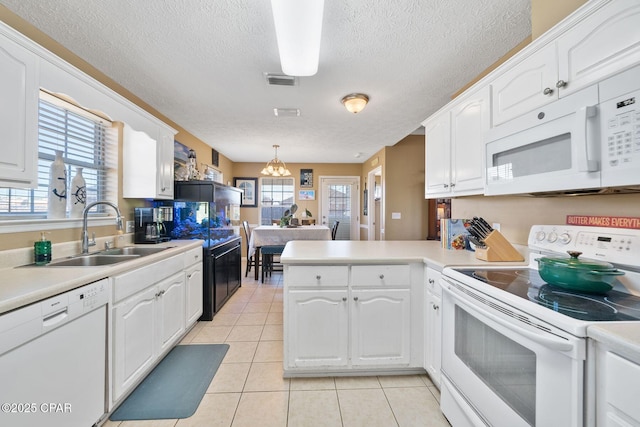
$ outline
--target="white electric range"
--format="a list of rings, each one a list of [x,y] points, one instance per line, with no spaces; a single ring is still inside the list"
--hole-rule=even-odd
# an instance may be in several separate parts
[[[442,391],[441,408],[454,427],[469,426],[555,426],[578,427],[584,424],[584,387],[587,352],[587,326],[600,322],[635,322],[640,320],[640,230],[592,227],[535,225],[531,228],[528,243],[531,254],[529,267],[444,268],[442,281],[443,293]],[[613,290],[601,295],[587,294],[563,290],[546,284],[538,275],[536,259],[546,255],[566,254],[568,250],[583,252],[582,257],[607,261],[626,273],[615,281]]]

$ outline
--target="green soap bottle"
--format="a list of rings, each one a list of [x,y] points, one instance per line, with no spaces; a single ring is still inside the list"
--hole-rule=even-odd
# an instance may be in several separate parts
[[[45,232],[41,232],[41,240],[34,243],[35,263],[37,265],[43,265],[48,264],[51,260],[52,249],[51,248],[51,241],[46,239]]]

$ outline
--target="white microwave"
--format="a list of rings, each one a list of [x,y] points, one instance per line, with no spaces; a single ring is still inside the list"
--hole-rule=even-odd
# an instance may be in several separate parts
[[[486,155],[485,195],[519,194],[597,188],[601,186],[600,159],[600,142],[598,98],[598,86],[594,85],[497,127],[487,132],[485,149]]]
[[[485,150],[486,156],[485,195],[491,195],[557,192],[576,192],[593,189],[600,190],[611,187],[621,192],[627,187],[640,186],[640,66],[630,69],[495,128],[487,132]]]

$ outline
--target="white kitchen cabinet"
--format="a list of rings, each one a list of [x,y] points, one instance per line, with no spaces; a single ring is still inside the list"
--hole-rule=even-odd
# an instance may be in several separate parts
[[[493,125],[495,126],[552,102],[557,99],[557,90],[555,86],[558,79],[558,61],[555,44],[552,43],[543,47],[492,80],[490,84]]]
[[[630,67],[640,63],[640,3],[636,0],[595,1],[583,9],[582,13],[566,24],[559,24],[546,35],[546,44],[530,48],[536,50],[513,59],[519,62],[492,78],[490,84],[491,88],[493,125],[499,125],[509,120],[542,107],[551,102],[575,92]]]
[[[161,129],[157,135],[150,135],[146,132],[134,130],[129,124],[123,124],[123,198],[132,198],[173,199],[173,133]]]
[[[152,287],[127,299],[119,304],[115,305],[112,311],[113,317],[113,347],[114,351],[113,362],[113,381],[112,386],[113,400],[116,400],[135,385],[139,378],[154,365],[156,357],[156,338],[157,323],[156,309],[157,289]]]
[[[344,290],[291,290],[287,296],[288,308],[288,344],[287,348],[289,364],[295,367],[347,366],[348,362],[348,291]]]
[[[173,346],[185,330],[185,276],[182,271],[157,285],[158,292],[157,305],[160,329],[159,335],[160,339],[160,345],[158,350],[158,354],[162,354]]]
[[[440,389],[441,369],[441,350],[442,332],[441,327],[442,323],[441,308],[441,288],[440,281],[441,273],[428,266],[426,275],[427,281],[425,316],[426,325],[425,328],[425,368],[433,383]]]
[[[202,256],[201,254],[199,263],[193,265],[186,270],[185,297],[185,307],[186,327],[187,327],[196,322],[203,312],[203,271]]]
[[[298,372],[341,372],[381,367],[388,368],[407,368],[412,366],[412,353],[415,329],[412,325],[412,270],[410,265],[393,265],[285,266],[285,371]],[[420,358],[415,365],[422,366],[422,356],[420,352]]]
[[[596,407],[595,411],[597,427],[640,427],[640,407],[637,402],[637,398],[640,394],[640,360],[631,360],[612,351],[605,345],[598,343],[596,349],[595,382],[596,386],[595,391]]]
[[[411,327],[411,319],[410,300],[411,290],[407,289],[392,289],[352,290],[351,295],[351,332],[352,354],[351,361],[353,366],[374,365],[408,365],[410,361]]]
[[[484,144],[483,135],[490,127],[489,100],[489,90],[486,86],[477,90],[466,93],[424,123],[425,129],[425,198],[447,197],[478,194],[482,194],[484,187]]]
[[[112,367],[111,404],[115,403],[135,386],[166,353],[175,345],[185,332],[185,261],[183,255],[179,255],[112,277],[113,302],[112,315]]]
[[[2,155],[0,159],[0,187],[29,188],[37,188],[38,120],[39,85],[38,80],[38,61],[37,56],[8,38],[4,34],[0,34],[0,100],[0,151]]]

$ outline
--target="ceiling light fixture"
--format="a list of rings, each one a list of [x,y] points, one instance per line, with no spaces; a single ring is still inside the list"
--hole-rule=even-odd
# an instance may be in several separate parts
[[[271,0],[272,9],[281,64],[283,73],[293,76],[311,76],[316,74],[318,67],[324,0]]]
[[[287,169],[286,164],[282,161],[278,159],[277,151],[280,145],[273,145],[275,152],[275,158],[269,161],[266,165],[261,172],[263,175],[267,175],[275,177],[286,176],[290,176],[291,172]]]
[[[367,95],[359,93],[355,93],[344,96],[341,101],[341,102],[349,112],[356,114],[362,111],[368,103],[369,99]]]

